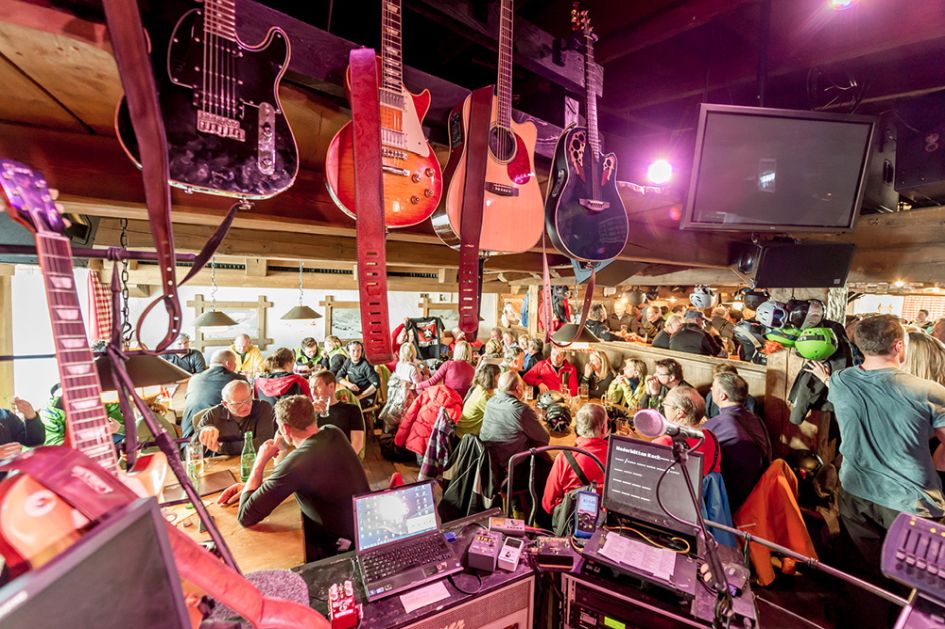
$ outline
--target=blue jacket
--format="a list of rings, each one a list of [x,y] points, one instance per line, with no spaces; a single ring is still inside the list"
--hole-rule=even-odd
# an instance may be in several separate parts
[[[732,517],[725,485],[722,475],[716,471],[703,476],[702,513],[704,519],[735,528]],[[709,531],[719,544],[737,548],[736,538],[733,534],[710,527]]]

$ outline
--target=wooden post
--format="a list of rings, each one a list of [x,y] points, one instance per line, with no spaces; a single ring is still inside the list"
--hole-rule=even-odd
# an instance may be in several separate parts
[[[538,334],[539,302],[540,286],[536,284],[532,284],[527,287],[528,303],[528,332],[531,337],[537,338]]]
[[[12,278],[15,267],[11,265],[0,265],[0,355],[13,355],[13,319],[12,296]],[[12,408],[15,389],[13,361],[0,361],[0,408]]]

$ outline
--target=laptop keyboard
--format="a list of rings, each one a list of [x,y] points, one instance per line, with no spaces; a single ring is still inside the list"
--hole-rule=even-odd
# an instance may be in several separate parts
[[[434,536],[424,537],[414,541],[399,543],[392,548],[366,553],[360,557],[363,576],[367,582],[375,582],[416,567],[446,561],[452,559],[452,552],[441,534]]]

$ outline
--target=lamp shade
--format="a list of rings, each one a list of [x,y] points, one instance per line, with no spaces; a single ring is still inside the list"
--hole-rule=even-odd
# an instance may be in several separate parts
[[[572,343],[585,345],[591,343],[597,343],[601,342],[599,338],[595,336],[592,332],[585,327],[581,332],[580,336],[574,338],[578,328],[577,324],[568,323],[564,325],[552,335],[552,339],[558,343]],[[578,346],[574,349],[580,349]]]
[[[313,320],[323,318],[320,314],[308,306],[300,305],[294,307],[280,318],[283,320]]]
[[[125,368],[135,388],[176,383],[190,378],[192,374],[157,356],[142,354],[131,354],[125,363]],[[115,391],[116,387],[112,375],[110,362],[107,355],[99,355],[94,360],[103,391]]]
[[[236,321],[223,312],[215,310],[211,310],[203,313],[194,322],[195,327],[227,327],[237,325]]]

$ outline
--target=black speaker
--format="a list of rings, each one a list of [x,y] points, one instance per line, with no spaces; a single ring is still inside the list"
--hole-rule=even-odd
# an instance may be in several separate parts
[[[896,106],[897,125],[895,190],[911,200],[924,203],[937,202],[945,198],[945,90],[906,101]]]
[[[759,288],[798,288],[837,287],[845,284],[849,271],[855,246],[849,243],[815,242],[798,243],[784,242],[774,242],[747,246],[735,260],[741,273],[754,273],[755,285]]]

